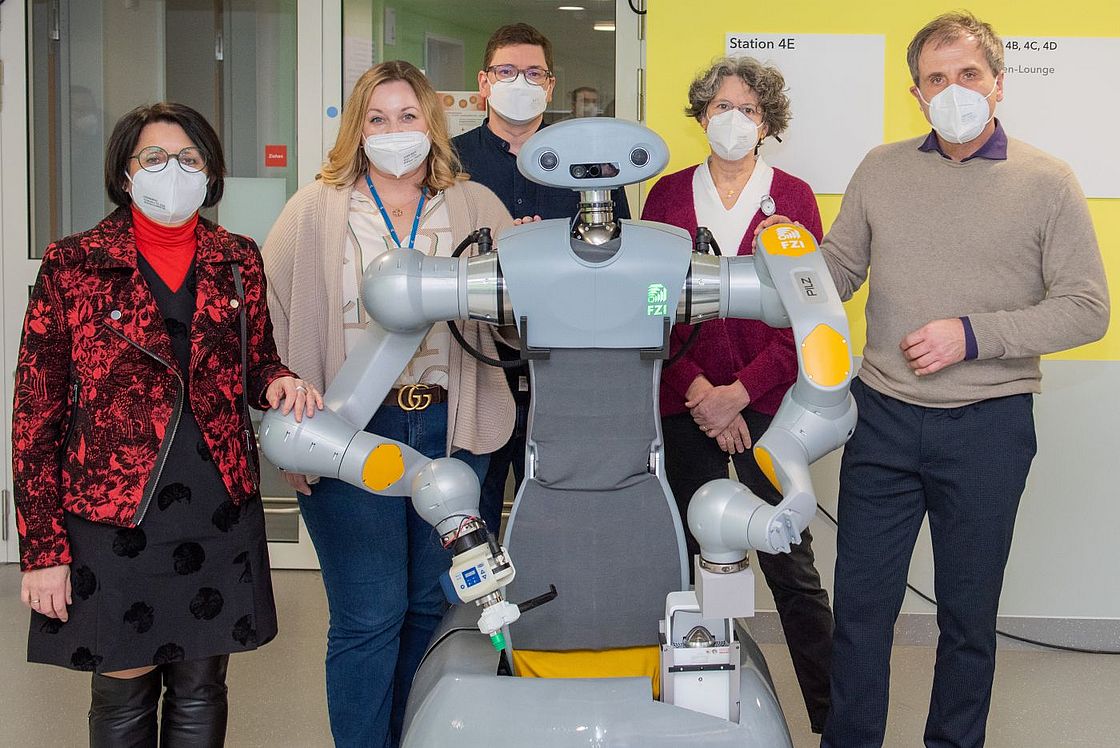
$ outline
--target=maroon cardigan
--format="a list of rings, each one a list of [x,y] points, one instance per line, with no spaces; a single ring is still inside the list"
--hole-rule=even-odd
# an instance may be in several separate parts
[[[797,361],[792,333],[788,328],[775,329],[758,320],[729,319],[704,322],[698,339],[682,358],[663,370],[660,393],[660,408],[663,416],[687,412],[684,393],[700,374],[717,386],[730,384],[738,379],[751,397],[750,409],[770,415],[775,414],[785,393],[797,378]],[[652,188],[645,202],[642,219],[673,224],[694,235],[697,225],[692,184],[696,165],[661,178]],[[775,168],[770,193],[778,213],[802,224],[820,241],[823,235],[819,211],[813,191],[806,182]],[[753,230],[765,217],[760,210],[755,213],[737,251],[738,256],[753,253]],[[674,353],[690,335],[692,326],[679,324],[674,327],[671,344]],[[729,248],[720,248],[729,255]]]

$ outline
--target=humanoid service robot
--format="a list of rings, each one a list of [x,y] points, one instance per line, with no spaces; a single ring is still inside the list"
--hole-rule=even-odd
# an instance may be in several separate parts
[[[435,635],[412,688],[403,743],[408,746],[568,745],[719,746],[790,746],[789,737],[761,655],[734,618],[753,615],[754,580],[746,552],[788,552],[816,511],[809,464],[846,442],[857,418],[848,390],[853,367],[845,313],[811,234],[791,224],[772,226],[760,235],[753,258],[709,255],[703,230],[696,240],[674,226],[614,219],[610,189],[652,178],[668,163],[668,148],[655,133],[635,123],[599,118],[567,121],[540,131],[521,148],[517,165],[529,179],[582,193],[578,216],[521,225],[496,238],[496,251],[485,230],[474,237],[479,251],[467,257],[432,258],[411,250],[390,250],[369,264],[362,298],[373,321],[361,348],[350,355],[326,394],[327,410],[299,423],[270,410],[261,426],[261,447],[275,464],[289,470],[340,478],[379,495],[410,495],[418,512],[435,527],[454,556],[444,587],[452,603],[473,601],[483,609],[476,623],[469,607],[454,607]],[[773,507],[733,480],[712,481],[692,498],[687,520],[700,544],[695,591],[690,590],[683,529],[666,482],[656,396],[674,322],[698,323],[719,317],[751,318],[794,330],[800,373],[767,432],[755,441],[755,457],[784,499]],[[433,324],[469,318],[517,330],[533,386],[525,479],[499,545],[478,517],[478,482],[469,467],[451,458],[429,460],[402,444],[361,431]],[[510,678],[507,655],[617,650],[637,647],[660,647],[660,697],[655,700],[647,677]],[[522,608],[507,601],[536,594],[552,584],[560,591],[555,603],[518,620]]]

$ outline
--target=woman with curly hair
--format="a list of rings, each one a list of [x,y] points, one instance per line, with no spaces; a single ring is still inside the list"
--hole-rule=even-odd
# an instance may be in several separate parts
[[[767,216],[779,212],[804,225],[821,241],[821,220],[812,188],[802,180],[767,164],[758,153],[765,138],[780,136],[790,121],[790,104],[781,72],[750,58],[719,58],[690,84],[686,114],[705,130],[711,153],[702,163],[661,178],[648,194],[642,219],[661,221],[695,232],[698,225],[709,228],[723,254],[752,254],[754,228]],[[728,477],[728,461],[734,462],[738,479],[767,501],[776,504],[782,499],[758,466],[749,447],[764,432],[799,370],[791,330],[773,329],[758,320],[715,320],[704,323],[698,338],[679,360],[662,372],[660,400],[668,480],[683,518],[694,491],[710,480]],[[829,708],[832,614],[815,565],[809,530],[789,554],[759,554],[759,565],[772,590],[814,732],[822,731]],[[676,325],[671,346],[677,350],[692,331],[688,325]],[[685,528],[690,555],[699,552],[697,542]]]

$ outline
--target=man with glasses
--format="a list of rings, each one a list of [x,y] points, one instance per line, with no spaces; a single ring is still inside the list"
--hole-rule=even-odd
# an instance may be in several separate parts
[[[488,104],[489,116],[480,126],[453,139],[453,143],[470,178],[494,191],[515,219],[537,220],[574,217],[578,210],[579,195],[576,191],[539,185],[525,178],[517,169],[516,157],[523,144],[543,126],[543,116],[554,91],[553,56],[551,42],[536,29],[523,22],[500,27],[490,38],[485,49],[483,67],[478,74],[479,94]],[[524,475],[525,430],[529,401],[527,366],[505,370],[517,405],[517,419],[511,440],[500,450],[492,454],[489,470],[482,487],[480,511],[489,528],[497,534],[500,522],[506,479],[512,464],[518,488]],[[625,192],[614,190],[615,213],[618,218],[630,218]],[[498,344],[502,360],[517,360],[520,352]]]

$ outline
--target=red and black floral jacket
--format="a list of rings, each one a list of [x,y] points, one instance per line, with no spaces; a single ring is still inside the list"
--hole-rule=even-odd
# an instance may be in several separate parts
[[[276,378],[293,374],[279,361],[268,313],[261,257],[253,241],[200,218],[196,231],[196,310],[191,323],[190,390],[187,394],[162,316],[139,270],[130,209],[121,207],[89,231],[65,238],[47,248],[26,315],[18,361],[13,414],[13,472],[22,568],[28,570],[70,563],[71,555],[63,518],[65,510],[92,520],[122,526],[136,525],[142,518],[159,478],[160,468],[186,396],[232,500],[238,505],[257,493],[255,446],[242,436],[243,418],[239,312],[243,303],[247,317],[249,403],[264,409],[266,386]],[[244,302],[238,297],[233,265],[239,265],[244,288]]]

